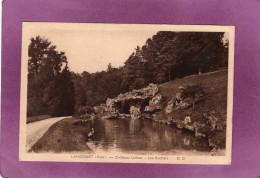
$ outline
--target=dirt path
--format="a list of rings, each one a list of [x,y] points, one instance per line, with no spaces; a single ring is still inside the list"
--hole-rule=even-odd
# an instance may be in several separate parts
[[[67,116],[65,117],[61,117],[51,118],[35,122],[27,124],[27,129],[26,146],[26,150],[28,151],[46,132],[49,128],[50,126],[59,121],[65,118],[71,118],[71,116]]]

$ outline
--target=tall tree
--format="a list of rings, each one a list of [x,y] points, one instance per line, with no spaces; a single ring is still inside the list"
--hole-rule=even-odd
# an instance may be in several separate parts
[[[71,110],[69,106],[73,105],[73,100],[70,99],[73,98],[73,92],[70,74],[67,64],[67,59],[64,52],[60,52],[56,51],[56,46],[52,45],[48,40],[38,36],[35,38],[31,38],[31,42],[28,49],[28,54],[29,58],[28,63],[28,97],[27,116],[33,116],[45,114],[50,114],[54,116],[71,114],[73,109]]]

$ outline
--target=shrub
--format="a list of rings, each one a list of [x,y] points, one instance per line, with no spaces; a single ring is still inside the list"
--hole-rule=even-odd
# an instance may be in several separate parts
[[[205,93],[202,87],[198,85],[189,86],[189,85],[185,87],[182,92],[182,98],[193,98],[193,99],[197,97],[204,96]]]
[[[76,113],[74,114],[79,115],[83,115],[87,113],[89,114],[90,113],[94,112],[94,109],[90,106],[80,106],[80,107],[76,109]]]

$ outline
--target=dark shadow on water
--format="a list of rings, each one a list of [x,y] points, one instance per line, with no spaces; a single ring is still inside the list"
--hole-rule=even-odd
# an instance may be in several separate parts
[[[95,132],[91,142],[96,148],[107,151],[118,149],[129,153],[137,151],[167,151],[171,150],[196,151],[210,151],[206,138],[196,138],[193,133],[186,132],[179,129],[173,126],[168,125],[148,120],[135,120],[127,119],[105,120],[101,120],[97,119],[93,125]]]

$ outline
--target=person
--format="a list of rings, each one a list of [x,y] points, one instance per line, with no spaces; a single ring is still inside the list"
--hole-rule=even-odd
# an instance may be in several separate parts
[[[185,118],[183,122],[185,124],[191,123],[191,116],[190,118],[189,114],[186,114]]]

